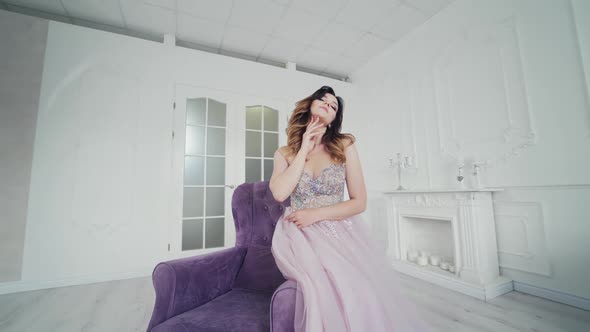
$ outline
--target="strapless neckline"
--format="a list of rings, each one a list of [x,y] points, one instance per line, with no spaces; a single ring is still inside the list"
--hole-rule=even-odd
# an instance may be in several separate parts
[[[315,178],[305,167],[295,188],[291,194],[291,206],[296,210],[304,208],[313,208],[332,205],[342,201],[346,177],[344,163],[332,163],[326,167],[325,166]]]
[[[324,172],[334,167],[338,166],[342,166],[345,164],[343,163],[331,163],[330,165],[324,168],[320,171],[316,177],[312,176],[314,175],[306,169],[304,167],[303,174],[306,174],[311,180],[316,181],[324,174]]]

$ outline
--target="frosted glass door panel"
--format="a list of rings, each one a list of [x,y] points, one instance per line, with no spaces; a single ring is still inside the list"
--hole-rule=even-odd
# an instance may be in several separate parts
[[[225,192],[226,128],[227,110],[226,103],[211,98],[204,97],[200,98],[187,98],[186,103],[186,133],[184,165],[184,173],[182,243],[182,251],[224,246],[225,198]]]
[[[246,110],[246,129],[257,130],[261,130],[262,128],[262,108],[259,106],[255,106],[253,107],[247,107]]]
[[[272,175],[274,154],[279,146],[279,135],[278,131],[279,125],[279,115],[278,111],[269,107],[260,105],[246,107],[246,114],[245,151],[245,178],[246,182],[254,182],[264,180],[268,181]]]
[[[264,129],[265,131],[269,131],[278,132],[278,111],[275,110],[268,107],[264,107]]]
[[[187,125],[186,130],[186,135],[187,139],[186,144],[186,149],[185,153],[188,155],[203,155],[205,152],[205,127],[199,126]]]
[[[217,126],[226,127],[226,104],[218,102],[212,99],[209,99],[209,111],[207,121],[208,126]]]
[[[264,162],[264,179],[265,181],[269,181],[273,171],[273,164],[274,164],[273,160],[269,160],[265,159]]]
[[[199,217],[203,217],[204,213],[204,188],[200,187],[185,187],[184,191],[183,210],[183,217],[188,218]]]
[[[278,133],[271,133],[265,132],[264,135],[264,157],[267,158],[273,158],[274,154],[278,147]]]
[[[225,128],[213,128],[209,127],[207,130],[207,155],[225,155]]]
[[[205,245],[207,248],[216,247],[220,247],[224,245],[224,235],[225,231],[224,226],[224,218],[206,218],[206,228],[207,232],[205,236],[206,241]]]
[[[224,216],[224,195],[225,187],[208,187],[206,194],[206,216]]]
[[[198,220],[184,220],[183,224],[182,235],[182,242],[183,250],[188,250],[203,249],[203,219]]]
[[[184,185],[204,185],[204,177],[205,173],[204,164],[204,157],[197,157],[185,156],[185,170]]]
[[[246,177],[245,182],[253,182],[260,181],[261,173],[261,160],[259,159],[246,159],[245,162],[245,167]]]
[[[205,125],[206,117],[206,98],[196,98],[187,100],[187,117],[186,121],[187,125]]]
[[[207,157],[207,183],[211,185],[225,185],[225,158],[215,157]]]

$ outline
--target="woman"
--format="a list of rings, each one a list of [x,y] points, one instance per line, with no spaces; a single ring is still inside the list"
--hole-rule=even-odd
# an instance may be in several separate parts
[[[332,88],[325,86],[298,102],[287,126],[288,145],[277,149],[274,155],[274,170],[270,180],[270,189],[275,199],[279,202],[291,197],[291,205],[279,219],[274,232],[271,250],[279,269],[286,278],[297,282],[295,317],[295,331],[315,332],[320,331],[426,331],[426,326],[418,321],[410,302],[400,295],[396,272],[388,265],[385,255],[375,249],[369,226],[359,215],[366,207],[366,189],[353,135],[340,133],[343,116],[343,99],[336,96]],[[351,200],[342,201],[345,182]]]

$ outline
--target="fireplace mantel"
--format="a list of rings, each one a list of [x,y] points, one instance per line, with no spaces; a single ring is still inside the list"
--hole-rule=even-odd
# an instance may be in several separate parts
[[[392,203],[389,215],[389,243],[388,254],[391,258],[396,269],[402,272],[483,300],[490,299],[513,290],[512,280],[499,275],[498,258],[492,194],[503,189],[493,188],[491,189],[455,189],[411,190],[384,192]],[[416,250],[420,250],[445,257],[450,261],[454,268],[452,273],[430,264],[422,265],[409,261]]]

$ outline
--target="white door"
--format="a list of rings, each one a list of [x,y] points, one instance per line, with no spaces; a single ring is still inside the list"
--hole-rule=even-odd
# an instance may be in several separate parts
[[[172,172],[173,194],[171,198],[171,215],[172,219],[169,258],[186,257],[235,246],[235,228],[232,214],[231,203],[234,188],[244,182],[268,180],[272,171],[272,156],[277,147],[286,143],[285,129],[287,120],[284,102],[270,98],[242,95],[232,92],[195,87],[187,85],[177,85],[174,114]]]

